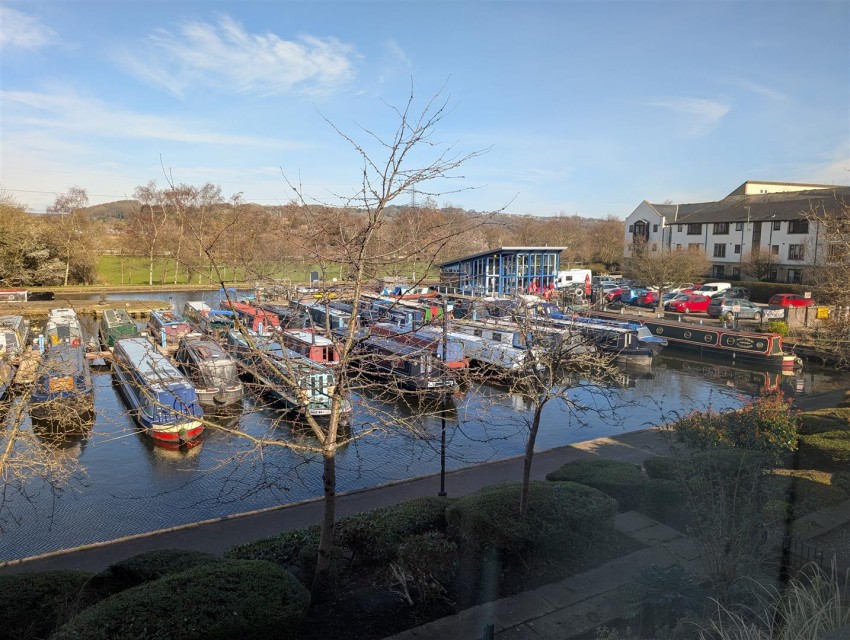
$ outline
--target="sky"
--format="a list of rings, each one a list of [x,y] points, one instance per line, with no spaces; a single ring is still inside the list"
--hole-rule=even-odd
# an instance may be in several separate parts
[[[392,136],[398,123],[395,108],[403,108],[412,90],[415,114],[435,96],[449,107],[430,139],[413,153],[411,166],[426,166],[442,151],[462,154],[487,151],[463,164],[448,180],[421,185],[420,193],[400,196],[397,204],[421,203],[428,192],[439,205],[537,215],[628,216],[642,201],[683,203],[719,200],[746,180],[850,185],[850,2],[813,0],[593,1],[443,1],[243,2],[171,0],[0,1],[0,190],[39,213],[73,185],[88,190],[90,205],[130,198],[137,187],[149,183],[219,184],[225,196],[240,194],[244,200],[269,205],[291,202],[295,184],[308,200],[334,204],[359,190],[362,159],[340,131],[362,146],[374,161],[386,159],[378,139]]]

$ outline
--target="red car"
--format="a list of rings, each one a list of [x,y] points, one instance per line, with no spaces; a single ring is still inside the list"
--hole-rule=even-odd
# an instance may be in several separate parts
[[[605,293],[605,299],[610,302],[620,300],[621,295],[626,291],[628,291],[628,288],[621,288],[623,287],[610,290]]]
[[[648,291],[647,293],[637,299],[636,306],[649,307],[657,306],[659,298],[658,291]]]
[[[683,313],[700,312],[706,312],[711,301],[711,299],[707,296],[695,294],[687,294],[687,298],[685,299],[671,301],[668,307],[670,311]]]
[[[768,302],[769,306],[792,307],[806,307],[814,304],[814,300],[811,298],[806,298],[797,294],[784,293],[773,295]]]

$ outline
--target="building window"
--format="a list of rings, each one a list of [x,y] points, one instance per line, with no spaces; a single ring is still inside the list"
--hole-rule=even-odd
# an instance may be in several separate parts
[[[702,231],[702,224],[696,223],[689,223],[687,226],[687,235],[701,235]]]
[[[779,255],[779,245],[772,245],[771,248],[771,254],[774,255]]]
[[[843,260],[848,255],[847,246],[839,243],[832,243],[828,245],[827,252],[827,260],[831,262],[838,262]]]
[[[719,223],[714,223],[713,228],[713,233],[716,235],[724,235],[729,233],[729,222],[721,222]]]
[[[653,243],[652,242],[651,251],[657,251],[657,243]]]
[[[740,278],[741,272],[740,267],[733,267],[732,270],[732,276],[738,278]]]
[[[688,249],[691,250],[699,250],[703,247],[701,243],[689,243],[688,245]]]
[[[786,279],[788,283],[798,284],[802,284],[803,272],[801,269],[789,269],[787,273]]]
[[[682,244],[676,244],[676,250],[682,250],[683,247]]]
[[[807,234],[808,232],[809,223],[808,220],[793,220],[788,222],[788,234]]]
[[[634,225],[629,225],[628,230],[629,233],[633,233],[634,231]]]
[[[774,231],[780,231],[781,229],[781,221],[773,221],[773,227],[772,227]]]
[[[742,222],[737,222],[736,225],[735,230],[738,231],[742,231],[744,227],[744,223]]]
[[[714,265],[712,268],[712,273],[713,277],[717,277],[719,278],[723,277],[725,273],[723,265]]]
[[[655,224],[653,226],[653,233],[657,233],[658,231],[658,226],[659,225]]]
[[[790,244],[789,247],[788,260],[804,260],[804,245],[800,244]]]
[[[677,230],[678,232],[682,232],[683,230],[683,226],[682,224],[678,224],[677,226]]]
[[[740,244],[736,244],[735,246],[734,244],[734,253],[736,254],[740,254],[741,252],[741,246]]]
[[[778,273],[777,268],[773,267],[769,269],[768,278],[771,281],[776,281],[778,276]]]
[[[717,258],[718,257],[726,257],[726,245],[722,243],[717,243],[719,244],[714,244],[714,251],[713,256]]]

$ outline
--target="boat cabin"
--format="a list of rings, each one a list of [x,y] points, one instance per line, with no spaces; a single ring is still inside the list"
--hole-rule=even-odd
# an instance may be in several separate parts
[[[165,346],[171,346],[176,347],[182,337],[191,332],[191,327],[182,316],[171,310],[159,310],[151,312],[148,327],[152,336],[157,343],[165,342]]]
[[[309,329],[287,329],[280,332],[280,340],[285,347],[317,363],[328,366],[333,366],[339,363],[340,355],[333,340]]]
[[[30,323],[28,319],[18,315],[2,315],[0,318],[0,357],[5,356],[13,359],[18,358],[29,345],[30,335]]]
[[[137,336],[139,333],[136,323],[125,309],[108,309],[103,312],[99,328],[100,337],[104,346],[111,350],[117,340]]]
[[[221,304],[222,309],[233,311],[240,321],[249,329],[259,334],[267,334],[271,333],[273,329],[280,326],[280,320],[277,314],[247,303],[224,300]]]
[[[201,405],[211,407],[221,407],[235,404],[241,401],[243,394],[243,386],[239,378],[235,362],[219,344],[210,338],[199,333],[190,333],[181,338],[178,349],[174,355],[175,360],[194,385]]]

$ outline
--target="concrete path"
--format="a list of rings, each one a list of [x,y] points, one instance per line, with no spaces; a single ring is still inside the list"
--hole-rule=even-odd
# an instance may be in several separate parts
[[[56,552],[28,559],[0,564],[0,573],[65,569],[99,571],[118,561],[149,550],[169,548],[191,549],[219,554],[236,545],[320,522],[322,511],[321,499],[304,502],[130,537],[71,550]],[[669,448],[660,430],[650,429],[594,440],[537,453],[533,465],[532,479],[543,479],[547,473],[572,460],[590,457],[600,457],[640,463],[648,456],[666,454]],[[440,484],[439,474],[340,495],[337,502],[337,518],[419,497],[437,494]],[[516,457],[449,472],[446,476],[446,487],[449,497],[461,497],[489,485],[521,480],[522,457]]]

